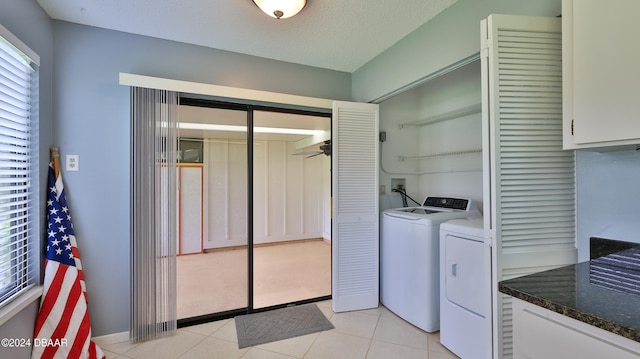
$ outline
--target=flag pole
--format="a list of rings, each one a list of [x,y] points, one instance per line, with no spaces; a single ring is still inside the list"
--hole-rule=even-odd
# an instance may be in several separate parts
[[[50,151],[51,151],[51,156],[53,163],[53,167],[56,180],[59,176],[60,172],[59,158],[60,156],[58,147],[52,147]]]

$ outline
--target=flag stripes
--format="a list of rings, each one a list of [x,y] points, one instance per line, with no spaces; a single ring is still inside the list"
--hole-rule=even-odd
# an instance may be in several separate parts
[[[34,332],[34,344],[32,352],[32,358],[96,359],[105,358],[101,350],[91,340],[91,330],[87,302],[86,287],[75,235],[64,193],[64,189],[61,176],[55,177],[53,166],[49,167],[49,193],[47,202],[48,218],[47,241],[43,297]]]

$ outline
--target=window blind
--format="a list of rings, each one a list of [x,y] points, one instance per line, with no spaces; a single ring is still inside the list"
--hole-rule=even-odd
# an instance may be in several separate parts
[[[37,221],[39,217],[37,170],[37,139],[32,138],[33,130],[37,123],[38,64],[18,48],[25,46],[0,25],[0,308],[35,284],[38,274],[37,247],[39,232]]]

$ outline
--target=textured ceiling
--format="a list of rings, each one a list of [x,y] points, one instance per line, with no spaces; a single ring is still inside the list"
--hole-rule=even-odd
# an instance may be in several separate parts
[[[288,19],[276,20],[261,12],[251,0],[37,0],[47,13],[54,19],[198,45],[295,63],[348,72],[354,71],[457,1],[453,0],[310,0],[300,14]]]

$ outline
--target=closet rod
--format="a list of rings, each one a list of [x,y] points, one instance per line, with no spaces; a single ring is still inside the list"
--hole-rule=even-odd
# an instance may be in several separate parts
[[[410,160],[419,160],[435,158],[455,156],[482,153],[482,149],[474,149],[470,150],[458,151],[438,153],[428,155],[414,156],[399,156],[398,159],[399,161]]]
[[[400,129],[407,127],[416,126],[422,126],[436,123],[458,118],[469,115],[481,112],[482,108],[481,104],[475,104],[460,109],[448,112],[423,120],[406,123],[399,125]]]

